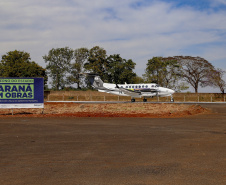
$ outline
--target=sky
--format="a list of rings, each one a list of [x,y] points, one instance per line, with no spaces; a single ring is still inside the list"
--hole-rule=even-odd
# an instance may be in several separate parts
[[[103,48],[107,51],[107,55],[118,54],[125,59],[132,59],[136,64],[135,72],[140,76],[145,73],[147,61],[153,57],[158,56],[166,57],[182,55],[185,56],[199,56],[206,59],[216,67],[226,70],[226,0],[120,0],[38,0],[0,0],[0,54],[1,56],[10,51],[18,50],[30,53],[31,59],[43,67],[47,66],[42,57],[47,54],[53,48],[70,47],[68,48],[77,49],[83,47],[90,49],[95,46],[99,46]],[[221,92],[217,89],[202,89],[203,92],[208,91]],[[224,79],[226,82],[226,75]]]

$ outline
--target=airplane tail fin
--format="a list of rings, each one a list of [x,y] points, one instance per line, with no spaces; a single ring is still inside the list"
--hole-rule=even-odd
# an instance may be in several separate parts
[[[99,76],[95,76],[91,75],[89,76],[89,80],[93,88],[98,89],[103,87],[103,82]]]

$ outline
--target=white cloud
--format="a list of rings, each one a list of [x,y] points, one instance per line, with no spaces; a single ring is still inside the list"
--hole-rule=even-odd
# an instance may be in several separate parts
[[[226,0],[214,0],[210,2],[213,3],[211,4],[215,6],[226,5]]]
[[[218,64],[223,65],[218,67],[226,68],[226,64],[222,62],[213,62],[226,60],[225,45],[226,47],[226,12],[222,11],[215,11],[205,10],[200,11],[186,7],[177,7],[172,3],[166,3],[159,1],[146,2],[144,6],[141,2],[139,6],[134,5],[143,1],[135,0],[97,0],[93,1],[89,0],[82,1],[76,0],[57,0],[53,1],[47,0],[41,0],[37,1],[31,0],[23,0],[19,1],[13,0],[4,0],[0,2],[0,27],[1,31],[0,40],[1,41],[0,50],[2,55],[11,50],[23,50],[31,54],[31,58],[43,66],[45,66],[42,56],[48,53],[49,49],[68,46],[75,49],[81,47],[86,47],[90,48],[96,45],[100,46],[107,50],[108,54],[114,54],[119,53],[122,57],[127,59],[131,58],[137,63],[136,72],[140,75],[143,73],[146,66],[147,60],[155,56],[184,55],[198,55],[205,58],[214,64]],[[226,4],[226,1],[220,0],[215,0],[214,3]]]

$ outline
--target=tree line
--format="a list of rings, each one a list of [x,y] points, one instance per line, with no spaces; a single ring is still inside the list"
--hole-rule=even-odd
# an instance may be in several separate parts
[[[134,71],[136,64],[132,59],[123,59],[119,54],[107,55],[106,49],[96,46],[90,49],[86,48],[79,48],[74,50],[68,47],[51,49],[43,58],[46,64],[47,64],[45,69],[33,61],[31,61],[30,54],[23,51],[9,51],[7,54],[3,55],[0,64],[0,77],[43,77],[46,85],[49,77],[51,78],[51,85],[53,90],[73,88],[75,84],[77,89],[86,88],[90,88],[89,82],[85,75],[81,74],[90,73],[98,74],[105,82],[118,84],[127,83],[156,83],[164,87],[171,88],[179,92],[188,89],[189,85],[193,87],[196,93],[197,93],[200,86],[203,87],[210,86],[219,88],[223,94],[226,86],[223,76],[225,72],[221,69],[216,68],[209,62],[203,58],[199,57],[185,56],[161,57],[154,57],[148,60],[144,74],[140,78]]]

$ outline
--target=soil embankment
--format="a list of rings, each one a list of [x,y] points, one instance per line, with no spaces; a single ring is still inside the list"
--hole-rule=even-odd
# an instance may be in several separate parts
[[[3,117],[13,116],[22,117],[141,117],[158,118],[177,117],[182,117],[199,114],[207,113],[209,111],[199,105],[173,104],[157,104],[135,103],[118,103],[110,104],[106,103],[102,104],[75,103],[74,103],[45,103],[44,114],[42,109],[14,109],[12,114],[12,110],[8,109],[0,109],[0,116]]]

